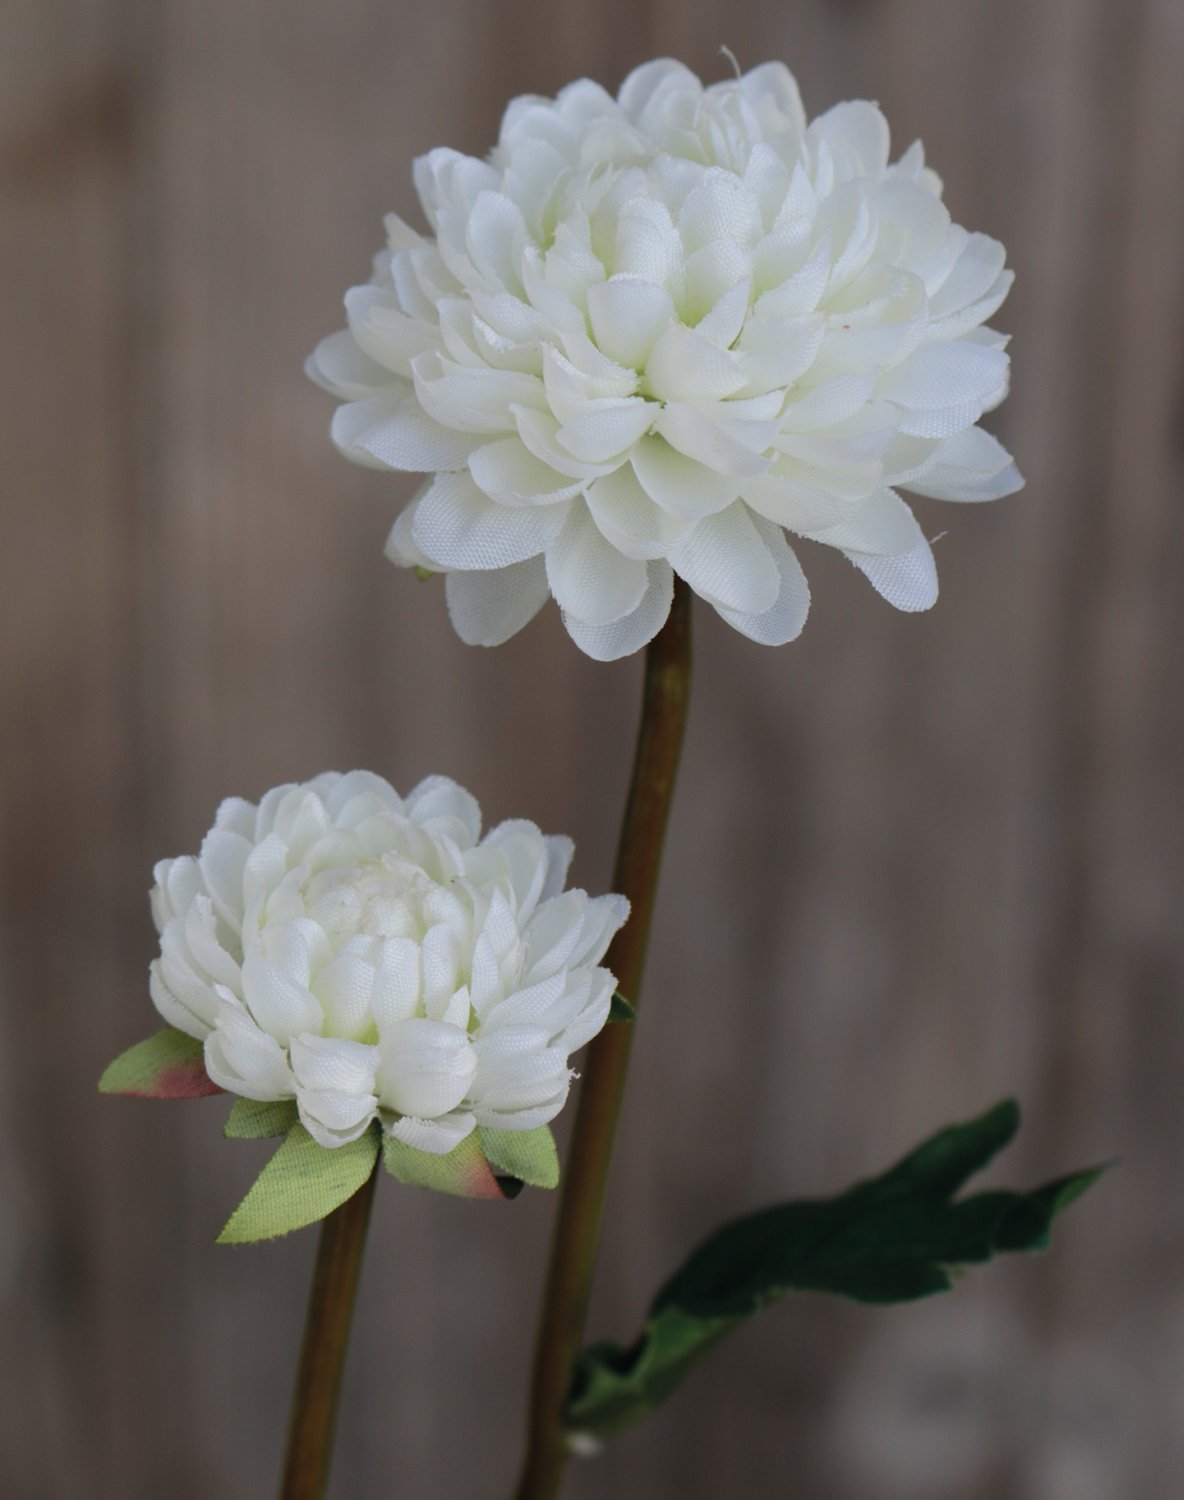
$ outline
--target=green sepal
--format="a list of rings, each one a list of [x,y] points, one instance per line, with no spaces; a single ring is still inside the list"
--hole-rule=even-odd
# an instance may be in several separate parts
[[[607,1024],[622,1023],[632,1023],[636,1018],[636,1009],[625,997],[618,993],[614,993],[610,1003],[610,1008],[607,1020]]]
[[[421,582],[425,582],[429,581],[438,575],[437,570],[426,568],[420,565],[416,565],[413,569],[415,577]]]
[[[347,1200],[365,1184],[373,1168],[379,1150],[379,1128],[375,1123],[361,1138],[340,1147],[322,1148],[299,1122],[290,1127],[280,1147],[264,1168],[218,1237],[218,1244],[243,1244],[272,1239],[321,1220]]]
[[[501,1199],[515,1194],[503,1189],[485,1157],[475,1129],[448,1154],[438,1155],[413,1148],[385,1133],[382,1148],[385,1169],[398,1180],[408,1186],[425,1188],[457,1196],[485,1199]]]
[[[954,1201],[954,1195],[1012,1139],[1019,1125],[1019,1108],[1009,1100],[976,1119],[941,1131],[883,1175],[855,1186],[836,1198],[788,1203],[733,1221],[709,1236],[656,1295],[640,1337],[629,1348],[602,1342],[581,1352],[564,1418],[569,1432],[604,1437],[632,1425],[668,1396],[691,1368],[718,1340],[753,1313],[795,1291],[823,1291],[870,1303],[904,1302],[950,1289],[960,1268],[1006,1252],[1030,1252],[1047,1248],[1053,1219],[1098,1178],[1104,1167],[1075,1172],[1026,1194],[997,1189]]]
[[[260,1101],[238,1097],[223,1128],[224,1136],[231,1139],[263,1139],[285,1136],[298,1119],[298,1110],[295,1100]]]
[[[162,1099],[185,1099],[211,1096],[224,1091],[209,1078],[205,1068],[202,1042],[170,1026],[132,1046],[108,1065],[98,1083],[99,1092]]]
[[[510,1131],[479,1128],[477,1132],[481,1149],[490,1165],[521,1183],[544,1189],[554,1189],[558,1184],[560,1172],[559,1160],[554,1138],[549,1126],[543,1125],[528,1131]]]

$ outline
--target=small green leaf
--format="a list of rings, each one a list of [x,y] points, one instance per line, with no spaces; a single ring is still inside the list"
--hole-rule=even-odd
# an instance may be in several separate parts
[[[294,1100],[260,1101],[240,1097],[236,1099],[223,1129],[224,1136],[233,1139],[259,1139],[272,1138],[286,1135],[298,1118],[297,1106]]]
[[[290,1127],[284,1139],[218,1237],[219,1244],[245,1244],[275,1238],[322,1219],[361,1189],[372,1171],[380,1147],[377,1124],[357,1140],[339,1147],[322,1148],[298,1122]]]
[[[636,1018],[636,1009],[627,999],[617,992],[612,997],[608,1019],[608,1024],[619,1023],[632,1023]]]
[[[383,1136],[383,1159],[386,1170],[404,1184],[470,1198],[499,1199],[514,1195],[503,1190],[485,1158],[475,1130],[446,1155],[437,1155],[410,1147],[389,1135]]]
[[[904,1302],[949,1289],[962,1268],[1005,1252],[1031,1252],[1047,1247],[1054,1218],[1097,1179],[1102,1168],[1076,1172],[1029,1193],[994,1190],[957,1200],[953,1196],[1012,1139],[1020,1121],[1017,1105],[1007,1101],[977,1119],[941,1131],[883,1175],[855,1186],[836,1198],[788,1203],[733,1221],[707,1238],[657,1294],[639,1339],[627,1348],[604,1342],[582,1351],[565,1415],[569,1432],[603,1437],[633,1424],[669,1395],[689,1370],[718,1340],[753,1313],[795,1291],[822,1291],[872,1303]]]
[[[427,582],[437,576],[437,570],[427,568],[417,565],[413,570],[416,577],[420,582]]]
[[[544,1125],[528,1131],[510,1131],[481,1128],[477,1132],[481,1148],[489,1164],[522,1183],[550,1190],[557,1186],[560,1172],[558,1154],[550,1127]]]
[[[206,1074],[202,1042],[172,1027],[160,1031],[130,1048],[110,1063],[101,1076],[98,1087],[101,1092],[164,1099],[185,1099],[209,1096],[223,1092]]]

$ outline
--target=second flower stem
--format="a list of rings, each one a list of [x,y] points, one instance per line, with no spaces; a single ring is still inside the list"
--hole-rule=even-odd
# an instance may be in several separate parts
[[[327,1482],[340,1385],[347,1342],[377,1178],[381,1168],[381,1153],[367,1182],[322,1222],[293,1406],[280,1500],[322,1500]]]
[[[565,1171],[535,1356],[526,1459],[516,1500],[551,1500],[558,1494],[569,1453],[563,1415],[582,1338],[600,1236],[612,1153],[634,1027],[623,1024],[607,1026],[590,1046],[580,1087],[577,1116]],[[665,836],[685,726],[691,679],[691,594],[682,580],[676,580],[671,612],[664,627],[647,648],[641,724],[612,887],[631,902],[631,916],[614,941],[604,962],[616,976],[620,992],[636,1007],[638,1003]]]

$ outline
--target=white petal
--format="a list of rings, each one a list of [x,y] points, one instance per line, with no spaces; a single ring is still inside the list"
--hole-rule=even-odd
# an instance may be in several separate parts
[[[268,961],[254,955],[247,955],[242,966],[243,997],[256,1025],[279,1041],[285,1044],[292,1035],[319,1031],[323,1023],[323,1013],[316,999],[306,988],[284,974]]]
[[[447,575],[446,592],[449,615],[458,634],[466,644],[491,646],[503,643],[528,624],[550,596],[546,570],[541,558],[533,559],[489,572],[454,572]]]
[[[541,904],[526,929],[527,953],[526,973],[531,983],[547,978],[567,964],[579,941],[588,898],[584,890],[572,889],[550,898]]]
[[[631,614],[639,605],[646,591],[648,581],[645,563],[624,556],[606,540],[589,513],[587,505],[575,501],[558,537],[546,552],[546,569],[550,589],[565,614],[586,625],[603,626]]]
[[[221,1087],[244,1097],[261,1100],[273,1100],[292,1096],[294,1085],[286,1055],[275,1039],[260,1030],[241,1007],[225,1002],[219,1010],[216,1026],[206,1038],[204,1052],[206,1070],[212,1080]]]
[[[624,924],[629,915],[630,903],[624,896],[609,894],[590,899],[585,909],[583,926],[580,940],[572,954],[570,962],[573,967],[589,964],[599,964],[605,953],[611,940]]]
[[[503,859],[510,879],[518,922],[524,922],[533,911],[541,895],[547,872],[548,860],[547,846],[537,826],[525,820],[509,820],[498,825],[487,834],[480,847],[485,850],[494,851]]]
[[[642,648],[657,634],[668,617],[673,593],[673,573],[665,561],[658,560],[647,563],[647,588],[641,602],[632,613],[608,625],[594,626],[585,625],[571,616],[564,616],[564,624],[570,636],[584,653],[599,661],[617,660]]]
[[[562,835],[548,835],[543,837],[547,855],[547,869],[540,895],[540,901],[548,900],[560,894],[563,889],[574,853],[574,843],[569,837]]]
[[[441,1019],[445,1008],[457,989],[462,955],[457,935],[446,923],[438,923],[430,928],[424,936],[421,949],[423,1003],[429,1019]]]
[[[388,1127],[388,1133],[406,1145],[429,1154],[446,1155],[471,1134],[477,1123],[475,1116],[470,1112],[454,1111],[431,1120],[403,1116],[393,1121]]]
[[[306,1089],[332,1091],[361,1098],[373,1094],[375,1073],[379,1059],[378,1048],[353,1041],[315,1036],[293,1037],[290,1047],[291,1066],[299,1085]]]
[[[630,460],[640,484],[653,501],[671,516],[692,521],[725,510],[737,497],[742,481],[734,477],[720,474],[678,452],[663,438],[652,436],[644,439],[633,450]]]
[[[688,539],[670,551],[670,562],[675,570],[695,591],[715,604],[747,614],[760,614],[772,606],[779,593],[780,575],[771,555],[746,506],[739,501],[727,510],[700,522]]]
[[[721,399],[734,394],[744,387],[747,379],[731,354],[682,324],[675,324],[665,331],[655,346],[646,366],[646,382],[649,392],[661,401],[685,401]]]
[[[682,454],[716,473],[739,479],[765,473],[771,461],[761,454],[771,445],[777,434],[777,426],[771,422],[757,422],[712,418],[726,412],[731,403],[721,402],[708,405],[673,403],[663,408],[654,429]]]
[[[635,198],[622,208],[618,221],[614,265],[616,271],[661,285],[676,271],[682,259],[683,246],[666,206],[654,199]]]
[[[392,374],[408,379],[410,375],[410,361],[425,350],[439,347],[440,333],[433,316],[425,319],[400,309],[396,295],[389,286],[368,285],[351,288],[344,298],[349,326],[348,333],[361,357],[381,372],[379,381],[370,380],[370,391],[360,390],[358,395],[377,394],[373,386],[390,386]],[[330,357],[336,356],[339,369],[342,362],[342,353],[334,350]],[[345,364],[342,374],[358,373]],[[431,305],[425,305],[423,311],[431,315]],[[422,296],[417,294],[416,301],[423,302]]]
[[[397,1023],[382,1037],[377,1092],[383,1105],[401,1114],[430,1118],[448,1113],[462,1102],[477,1071],[477,1053],[463,1031],[446,1023],[418,1018]]]
[[[585,495],[587,506],[598,527],[610,544],[627,557],[649,560],[664,557],[671,546],[685,536],[694,522],[676,519],[657,506],[642,487],[632,466],[625,464],[611,474],[593,481]]]
[[[482,1019],[481,1035],[486,1036],[506,1025],[526,1025],[536,1023],[562,996],[567,984],[567,972],[562,970],[534,984],[515,991],[497,1002]]]
[[[365,1134],[377,1113],[377,1099],[372,1095],[363,1097],[331,1091],[320,1091],[301,1088],[296,1092],[300,1121],[316,1142],[325,1149],[334,1149],[358,1139]]]
[[[416,825],[432,832],[443,831],[463,842],[466,847],[479,840],[481,831],[481,813],[478,801],[470,792],[449,777],[431,774],[420,782],[404,798],[407,815]]]
[[[640,65],[627,75],[618,92],[618,99],[622,112],[631,120],[637,122],[659,89],[670,82],[676,82],[696,91],[701,91],[699,80],[684,64],[668,58],[660,58]]]
[[[405,568],[416,568],[430,572],[436,572],[435,566],[414,541],[413,530],[419,500],[434,480],[428,482],[412,501],[403,510],[394,523],[384,546],[384,555],[397,566]]]
[[[581,482],[558,472],[532,454],[518,437],[510,437],[478,448],[470,457],[469,470],[475,483],[491,499],[507,506],[516,506],[569,499],[580,492]]]
[[[467,247],[474,266],[493,284],[516,294],[522,291],[519,269],[527,235],[521,211],[514,201],[500,192],[483,191],[478,194],[467,220]]]
[[[879,555],[849,551],[845,554],[869,579],[878,592],[891,604],[902,611],[915,612],[928,609],[935,603],[938,595],[938,585],[935,565],[929,544],[917,525],[914,546],[910,551],[894,555]]]
[[[419,500],[412,525],[412,538],[423,553],[442,569],[495,570],[536,557],[548,547],[562,528],[567,506],[507,507],[490,500],[465,472],[439,475]]]
[[[935,463],[920,480],[909,483],[907,487],[917,493],[947,500],[964,501],[987,501],[1011,494],[1023,487],[1024,481],[1007,450],[991,435],[976,426],[942,442],[938,449]]]
[[[430,351],[414,359],[412,367],[416,393],[424,410],[440,424],[463,433],[491,435],[515,430],[513,407],[519,405],[540,408],[543,400],[543,386],[537,377],[521,372],[465,367]]]
[[[739,81],[739,87],[756,112],[765,129],[802,134],[806,127],[806,118],[796,80],[783,62],[767,62],[747,71]]]
[[[358,461],[404,471],[427,472],[460,468],[481,440],[466,432],[459,432],[441,425],[423,411],[409,387],[402,387],[394,393],[341,406],[334,415],[332,427],[333,441],[345,455]]]
[[[411,1018],[415,1013],[420,997],[420,960],[419,945],[411,939],[395,937],[383,940],[381,955],[375,973],[371,1004],[374,1021],[380,1030],[386,1030],[398,1021]]]
[[[805,533],[813,540],[848,551],[889,555],[899,555],[912,552],[917,544],[917,522],[908,507],[892,489],[880,489],[870,495],[847,517],[833,525]]]
[[[348,401],[363,400],[373,396],[391,381],[390,371],[377,363],[360,348],[352,333],[346,328],[321,340],[307,360],[305,370],[310,379],[333,395]]]
[[[638,370],[643,369],[658,338],[674,319],[673,303],[666,289],[640,277],[618,275],[590,288],[587,295],[587,309],[594,337],[601,350],[617,363]]]
[[[696,324],[695,331],[702,337],[724,349],[729,348],[737,338],[747,316],[751,291],[751,277],[734,285],[720,296],[709,313]]]
[[[760,517],[753,517],[754,524],[761,533],[778,569],[781,588],[773,605],[763,613],[754,615],[716,607],[722,618],[743,634],[762,645],[783,645],[796,638],[803,628],[809,607],[809,587],[797,558],[780,529]]]
[[[883,374],[878,385],[878,394],[912,412],[944,412],[950,409],[971,409],[975,414],[964,426],[972,423],[1006,381],[1009,360],[1004,353],[964,340],[925,345],[918,349],[901,365]],[[915,424],[902,428],[921,436],[946,436],[944,431],[920,431]]]
[[[358,1038],[367,1031],[373,1020],[371,1005],[375,982],[375,972],[372,964],[349,952],[340,952],[316,975],[311,987],[324,1012],[324,1027],[328,1036],[336,1038]]]
[[[217,999],[212,991],[203,986],[201,1012],[184,1003],[163,977],[160,959],[152,960],[149,972],[149,989],[151,998],[157,1010],[167,1023],[200,1041],[208,1035],[217,1009]]]
[[[557,440],[581,462],[598,464],[610,461],[630,448],[650,429],[660,409],[656,404],[639,398],[628,398],[619,401],[599,403],[568,421],[558,429]]]
[[[1004,245],[984,234],[975,233],[968,236],[963,250],[951,272],[930,299],[930,316],[936,320],[956,312],[983,297],[996,285],[1004,268],[1006,253]]]
[[[583,480],[594,478],[612,471],[617,465],[615,460],[600,465],[577,460],[558,440],[559,424],[554,416],[524,407],[514,407],[514,415],[519,435],[526,449],[542,462],[562,475]]]
[[[876,105],[863,100],[841,102],[813,121],[810,133],[820,135],[833,145],[840,145],[850,150],[867,178],[878,178],[887,165],[890,146],[889,128],[886,120]]]
[[[709,167],[698,185],[688,194],[679,211],[678,228],[687,254],[715,241],[730,240],[743,245],[753,245],[763,230],[763,218],[758,200],[735,173],[725,168]]]
[[[218,927],[210,897],[198,894],[184,917],[184,942],[190,956],[211,979],[237,989],[240,979],[239,967],[219,939]],[[167,940],[161,947],[167,957],[173,940],[166,929]]]

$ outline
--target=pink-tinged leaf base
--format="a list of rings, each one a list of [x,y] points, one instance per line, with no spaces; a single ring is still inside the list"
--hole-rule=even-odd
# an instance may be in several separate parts
[[[211,1080],[201,1062],[178,1064],[165,1069],[155,1079],[154,1086],[148,1089],[126,1089],[118,1091],[130,1096],[165,1099],[186,1099],[213,1096],[224,1091]]]
[[[111,1063],[100,1078],[100,1092],[136,1097],[163,1099],[190,1099],[215,1095],[224,1091],[209,1078],[205,1068],[202,1043],[173,1028],[166,1028],[129,1049]]]
[[[385,1169],[406,1185],[421,1187],[463,1197],[492,1200],[507,1197],[482,1152],[477,1133],[473,1133],[446,1155],[434,1155],[409,1147],[390,1136],[384,1136],[383,1156]]]

